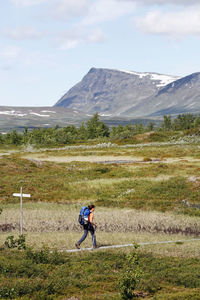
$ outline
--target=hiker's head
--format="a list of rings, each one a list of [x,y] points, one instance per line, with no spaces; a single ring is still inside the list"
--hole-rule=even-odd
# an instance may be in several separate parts
[[[90,211],[94,211],[95,207],[95,205],[89,205],[88,207]]]

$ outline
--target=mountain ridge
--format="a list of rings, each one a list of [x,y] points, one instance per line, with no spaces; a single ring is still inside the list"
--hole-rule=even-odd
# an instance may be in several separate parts
[[[176,114],[174,115],[185,113],[197,113],[200,109],[200,72],[196,72],[181,78],[176,81],[169,84],[160,90],[159,90],[157,94],[152,97],[147,98],[143,103],[148,111],[148,116],[161,116],[165,114]],[[142,108],[137,107],[136,110],[140,109],[142,113]],[[130,115],[133,116],[133,114],[130,114],[130,110],[129,112]]]
[[[168,90],[174,86],[178,89],[178,83],[186,81],[196,76],[196,73],[183,77],[171,75],[167,75],[153,72],[139,72],[115,69],[97,68],[92,67],[89,71],[83,78],[83,79],[68,91],[55,105],[58,107],[67,107],[73,109],[77,109],[92,114],[96,112],[103,116],[108,116],[112,117],[116,116],[129,117],[141,117],[150,115],[157,112],[153,110],[158,106],[158,102],[156,101],[160,96],[162,94],[168,93]],[[165,105],[161,105],[157,111],[166,109]],[[146,109],[146,104],[149,104],[148,101],[151,103],[151,107],[148,105],[149,113]],[[163,101],[168,102],[165,98]]]

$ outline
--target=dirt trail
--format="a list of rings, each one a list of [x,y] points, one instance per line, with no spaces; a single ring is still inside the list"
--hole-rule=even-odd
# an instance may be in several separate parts
[[[95,155],[87,156],[61,156],[63,157],[55,156],[46,156],[42,155],[32,154],[33,155],[29,155],[23,156],[23,158],[30,159],[34,159],[42,161],[48,161],[60,163],[67,163],[75,161],[80,162],[89,162],[93,163],[97,162],[122,161],[127,162],[125,161],[142,162],[143,158],[142,157],[122,156],[99,156]]]
[[[41,161],[47,161],[59,163],[81,162],[89,162],[93,163],[97,162],[102,163],[116,163],[120,164],[127,163],[167,163],[169,164],[182,162],[183,163],[191,162],[200,163],[200,159],[197,159],[192,157],[170,158],[165,158],[161,160],[154,158],[150,158],[153,160],[149,161],[144,161],[144,157],[123,156],[107,155],[103,156],[93,155],[86,156],[82,155],[72,156],[47,156],[43,154],[34,153],[34,154],[23,155],[22,157],[26,159],[35,159]]]
[[[132,247],[135,245],[133,244],[125,244],[121,245],[117,245],[105,246],[101,246],[95,249],[93,248],[87,248],[75,249],[63,250],[59,250],[59,252],[73,253],[78,252],[85,251],[104,250],[104,251],[108,249],[114,249],[121,248]],[[185,239],[173,241],[172,240],[166,241],[154,242],[138,243],[139,246],[147,246],[156,245],[169,244],[184,243],[199,242],[200,240],[200,239],[194,238],[196,239]]]

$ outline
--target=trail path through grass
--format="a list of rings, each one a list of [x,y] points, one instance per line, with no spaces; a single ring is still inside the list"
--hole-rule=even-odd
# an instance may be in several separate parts
[[[62,250],[58,251],[61,252],[72,253],[84,251],[95,251],[100,250],[115,249],[120,248],[133,247],[134,244],[126,244],[122,245],[118,245],[106,246],[101,246],[97,248],[93,249],[94,248],[84,248],[78,249]],[[166,244],[177,243],[181,243],[181,244],[186,242],[189,243],[197,241],[200,241],[200,237],[199,239],[195,238],[197,239],[190,239],[186,240],[186,239],[181,240],[177,240],[173,241],[172,240],[156,242],[144,243],[138,243],[139,246],[144,246],[159,245]]]
[[[29,159],[34,159],[40,161],[46,161],[60,163],[81,162],[89,162],[93,163],[100,162],[108,162],[119,163],[123,164],[123,162],[136,163],[140,163],[144,164],[151,163],[170,163],[168,164],[183,162],[200,163],[200,159],[187,156],[179,158],[173,157],[160,159],[156,159],[156,157],[150,157],[149,161],[144,161],[144,157],[140,156],[114,155],[108,155],[100,156],[95,153],[94,155],[90,155],[86,156],[82,155],[70,155],[70,153],[65,155],[66,156],[53,156],[52,153],[49,157],[48,154],[44,154],[32,153],[34,154],[30,154],[22,155],[22,158]]]
[[[140,162],[144,159],[142,157],[124,156],[99,156],[95,154],[96,155],[84,156],[78,156],[80,155],[74,156],[69,156],[71,155],[65,156],[50,156],[42,155],[33,154],[24,156],[22,157],[26,158],[31,159],[36,159],[42,161],[48,161],[60,163],[67,163],[75,161],[78,162],[90,162],[94,163],[96,162],[115,161],[127,161],[136,162]]]

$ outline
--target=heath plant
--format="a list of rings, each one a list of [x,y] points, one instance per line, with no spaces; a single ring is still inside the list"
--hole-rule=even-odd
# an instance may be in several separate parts
[[[18,236],[20,237],[16,238],[15,239],[13,235],[7,237],[5,243],[4,242],[5,247],[9,248],[7,249],[12,249],[17,248],[19,250],[25,250],[26,248],[26,242],[25,235],[20,235]]]
[[[135,243],[133,247],[134,249],[128,254],[127,254],[123,270],[119,279],[119,286],[121,293],[121,295],[122,299],[126,300],[128,299],[132,299],[136,297],[135,290],[137,285],[140,281],[143,275],[143,272],[139,262],[139,255],[137,250],[139,246]]]

